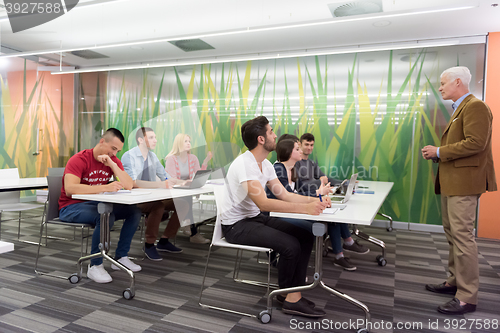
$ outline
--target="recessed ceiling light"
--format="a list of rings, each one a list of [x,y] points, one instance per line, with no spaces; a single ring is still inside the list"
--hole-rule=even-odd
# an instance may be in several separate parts
[[[129,48],[136,50],[141,50],[144,48],[140,46],[132,46]]]
[[[382,20],[384,21],[378,21],[373,23],[373,26],[376,27],[383,27],[387,26],[391,24],[391,22],[387,20]]]

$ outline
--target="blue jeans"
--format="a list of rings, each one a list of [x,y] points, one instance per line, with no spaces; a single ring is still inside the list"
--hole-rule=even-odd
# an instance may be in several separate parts
[[[115,254],[116,258],[128,256],[131,242],[140,222],[141,212],[137,206],[133,205],[129,205],[113,204],[113,210],[109,218],[109,226],[112,227],[116,219],[124,219],[124,220]],[[93,201],[84,201],[86,202],[72,204],[62,208],[59,213],[59,217],[62,221],[78,223],[92,223],[95,228],[92,238],[91,254],[100,252],[99,248],[100,238],[100,215],[97,210],[97,206],[99,202]],[[91,265],[100,265],[103,261],[102,257],[91,259]]]
[[[337,254],[343,252],[341,239],[346,239],[352,236],[350,232],[347,224],[343,223],[328,223],[328,234],[329,234],[334,254]],[[300,227],[312,233],[312,226],[315,221],[307,220],[303,220],[287,218],[282,218],[282,220]]]

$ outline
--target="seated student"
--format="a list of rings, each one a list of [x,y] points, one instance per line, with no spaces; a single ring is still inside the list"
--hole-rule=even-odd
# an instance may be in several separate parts
[[[98,202],[77,200],[70,198],[75,194],[97,194],[103,192],[115,192],[123,188],[131,190],[133,182],[129,175],[124,171],[122,163],[115,155],[123,148],[124,138],[121,132],[114,128],[110,128],[104,134],[97,145],[92,149],[83,150],[71,157],[66,165],[62,181],[61,195],[59,201],[60,219],[67,222],[84,223],[92,222],[95,226],[92,238],[91,254],[100,252],[99,248],[100,238],[100,215],[97,210]],[[110,228],[114,223],[115,219],[125,219],[121,231],[115,254],[115,259],[134,272],[140,271],[141,267],[131,261],[128,257],[131,242],[139,224],[141,215],[140,209],[134,205],[128,205],[114,204],[109,219]],[[103,267],[103,257],[91,259],[87,273],[87,277],[98,283],[112,282],[112,278]],[[118,181],[108,183],[113,175]]]
[[[169,238],[175,237],[180,227],[179,221],[185,217],[189,208],[188,201],[183,198],[178,198],[144,203],[138,205],[142,212],[148,214],[145,236],[145,254],[151,260],[161,262],[162,258],[157,251],[162,251],[172,253],[181,253],[183,250],[169,242]],[[155,153],[152,152],[156,146],[157,140],[153,129],[146,127],[142,127],[136,131],[136,141],[138,145],[125,153],[122,158],[125,171],[129,174],[133,181],[133,187],[152,188],[170,188],[179,181],[166,173]],[[158,235],[160,224],[165,211],[172,211],[173,213],[169,220],[161,237],[156,246],[155,245]],[[160,177],[160,181],[156,181],[156,176]]]
[[[304,285],[310,256],[314,240],[312,233],[305,233],[301,228],[277,218],[264,215],[260,211],[270,211],[296,213],[319,214],[331,203],[328,199],[322,202],[316,198],[301,196],[286,191],[278,180],[271,164],[266,158],[275,148],[276,137],[266,117],[260,116],[243,124],[241,128],[242,139],[248,150],[236,158],[229,168],[226,179],[226,190],[224,203],[220,214],[223,234],[228,242],[238,244],[271,248],[280,253],[280,259],[278,265],[278,279],[280,288],[288,288]],[[324,311],[315,307],[314,303],[302,297],[300,291],[277,297],[278,301],[283,301],[282,311],[286,313],[310,317],[320,317],[325,315]],[[266,197],[264,188],[267,184],[279,200],[271,200]]]
[[[170,152],[165,158],[165,171],[179,179],[186,180],[191,179],[198,170],[206,170],[208,163],[212,157],[212,153],[209,151],[200,168],[199,160],[195,155],[190,153],[191,147],[191,139],[189,135],[180,133],[175,137],[172,150]],[[187,217],[191,222],[190,242],[204,244],[211,242],[200,234],[199,235],[196,225],[194,224],[194,220],[192,208],[192,198],[190,198],[190,202],[189,211]]]
[[[297,187],[298,179],[295,168],[296,162],[300,160],[302,156],[299,146],[297,137],[288,135],[289,139],[282,140],[283,135],[279,140],[276,148],[277,156],[277,162],[273,165],[279,180],[284,187],[290,192],[295,192]],[[328,232],[331,241],[334,254],[335,254],[334,265],[342,267],[346,270],[351,271],[356,270],[356,267],[350,263],[350,259],[343,256],[341,237],[344,238],[344,245],[353,252],[364,253],[370,252],[368,248],[355,242],[350,235],[347,224],[341,223],[328,223]],[[312,232],[312,227],[313,221],[309,221],[293,219],[286,219],[287,222],[294,224]],[[310,194],[310,196],[327,195],[330,193],[330,189],[329,184],[326,185],[322,184],[315,192]],[[276,198],[268,188],[266,191],[268,198]]]
[[[321,170],[316,162],[312,161],[309,157],[314,147],[314,143],[315,139],[313,134],[309,133],[305,133],[300,138],[299,146],[302,152],[302,159],[296,163],[296,170],[298,178],[300,182],[300,187],[297,189],[298,193],[308,195],[315,192],[322,184],[330,183],[333,186],[338,185],[342,182],[337,179],[327,177]]]

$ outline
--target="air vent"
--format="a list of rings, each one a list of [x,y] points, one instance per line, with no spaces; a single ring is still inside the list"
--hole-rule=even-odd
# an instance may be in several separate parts
[[[327,4],[330,10],[333,17],[343,17],[363,15],[383,12],[382,0],[359,0],[357,1],[343,2]]]
[[[186,40],[182,40],[170,42],[172,44],[177,47],[186,52],[198,51],[202,50],[215,49],[212,46],[200,39],[188,39]]]
[[[90,50],[77,50],[79,51],[74,51],[70,52],[70,54],[89,60],[98,59],[109,58],[109,57],[100,53]]]

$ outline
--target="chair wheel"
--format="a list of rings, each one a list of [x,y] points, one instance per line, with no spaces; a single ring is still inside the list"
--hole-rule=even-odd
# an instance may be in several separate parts
[[[387,262],[387,261],[382,255],[378,255],[376,258],[377,261],[380,267],[381,265],[382,267],[386,266]]]
[[[271,315],[268,310],[264,310],[260,312],[257,317],[263,324],[266,324],[270,322],[271,320]]]
[[[369,332],[368,329],[364,328],[360,329],[356,332],[359,333],[368,333]]]
[[[71,284],[77,284],[80,280],[80,278],[77,273],[75,273],[71,275],[68,278],[68,279]]]
[[[393,230],[393,228],[392,227],[388,227],[385,229],[389,232],[392,232]]]
[[[132,298],[136,295],[130,290],[132,289],[128,288],[123,291],[123,298],[127,300],[133,299]]]

